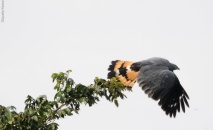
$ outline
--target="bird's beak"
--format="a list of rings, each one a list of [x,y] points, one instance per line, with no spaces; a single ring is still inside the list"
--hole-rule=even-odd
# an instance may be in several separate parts
[[[180,70],[178,66],[176,64],[175,66],[175,70]]]
[[[172,66],[172,70],[180,70],[178,66],[172,63],[171,62]]]

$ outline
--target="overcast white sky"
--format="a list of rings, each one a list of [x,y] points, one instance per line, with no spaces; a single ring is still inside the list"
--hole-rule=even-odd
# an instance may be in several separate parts
[[[213,96],[212,92],[213,52],[213,1],[207,0],[180,0],[176,1],[166,0],[62,0],[4,0],[4,23],[0,23],[0,83],[1,85],[0,104],[6,106],[12,105],[16,106],[18,111],[23,111],[24,105],[24,101],[29,94],[35,97],[45,94],[51,101],[54,95],[53,84],[51,78],[51,73],[72,69],[71,77],[78,83],[82,83],[86,85],[93,83],[93,79],[97,76],[105,79],[108,73],[107,68],[111,61],[117,59],[134,61],[138,61],[153,57],[163,57],[178,65],[181,71],[175,71],[185,89],[190,97],[189,103],[190,107],[185,114],[179,113],[175,119],[167,117],[154,100],[148,98],[136,83],[132,92],[127,92],[127,99],[120,101],[120,105],[117,109],[114,104],[105,101],[104,99],[100,102],[92,107],[82,107],[80,114],[58,121],[60,125],[59,130],[81,130],[85,129],[102,130],[116,129],[121,130],[154,130],[158,129],[167,130],[213,130],[213,106],[212,102]]]

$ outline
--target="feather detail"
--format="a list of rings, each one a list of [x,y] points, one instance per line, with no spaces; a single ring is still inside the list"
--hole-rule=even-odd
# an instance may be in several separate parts
[[[133,87],[133,86],[135,83],[137,79],[138,73],[139,72],[132,69],[131,70],[131,65],[135,62],[127,61],[115,60],[117,61],[112,61],[112,63],[109,67],[108,69],[110,72],[108,74],[108,79],[113,78],[111,77],[116,77],[122,84],[128,87]]]

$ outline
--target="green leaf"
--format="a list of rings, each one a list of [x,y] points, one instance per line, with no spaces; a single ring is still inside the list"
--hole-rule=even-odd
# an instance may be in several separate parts
[[[33,116],[32,119],[36,121],[37,123],[38,121],[38,117],[37,116]]]
[[[72,109],[70,108],[66,108],[65,111],[67,115],[71,116],[72,114]]]
[[[66,115],[66,111],[64,110],[61,111],[61,112],[64,117]]]
[[[62,97],[62,92],[60,91],[57,93],[56,94],[54,98],[54,100],[59,99]]]
[[[60,80],[64,79],[65,75],[63,72],[60,72],[58,76],[59,81]]]
[[[12,121],[8,121],[8,124],[12,124]]]
[[[119,105],[119,104],[117,100],[115,98],[114,102],[117,108]]]
[[[45,95],[41,95],[37,98],[40,98],[47,99],[47,96]]]
[[[54,82],[58,75],[57,73],[53,73],[51,77],[52,77],[53,81]]]
[[[10,120],[11,118],[11,111],[10,113],[9,109],[5,108],[4,114],[7,119]]]
[[[28,95],[26,101],[25,99],[25,103],[30,103],[28,102],[34,101],[34,97],[33,99],[30,95]]]
[[[28,113],[25,114],[33,115],[34,113],[34,109],[33,111],[30,107],[30,109],[28,109]]]
[[[73,89],[69,86],[66,87],[66,92],[68,93]]]
[[[60,84],[56,84],[54,88],[55,90],[59,91],[60,87]]]
[[[6,107],[10,110],[15,111],[16,109],[16,107],[12,106],[8,106],[10,107]]]
[[[67,70],[67,74],[68,73],[72,72],[72,70]]]
[[[86,87],[85,85],[80,84],[76,85],[77,92],[78,91],[84,91]]]
[[[71,78],[70,77],[67,81],[67,84],[72,86],[74,84],[74,80]]]
[[[57,130],[58,128],[58,124],[56,123],[50,123],[48,126],[48,130]]]

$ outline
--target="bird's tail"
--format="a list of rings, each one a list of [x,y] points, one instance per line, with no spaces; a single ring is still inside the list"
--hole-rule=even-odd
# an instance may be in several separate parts
[[[127,61],[115,60],[116,61],[112,61],[111,64],[108,69],[110,72],[109,71],[108,76],[107,78],[109,79],[113,77],[116,77],[121,83],[127,87],[131,87],[132,88],[135,83],[137,79],[138,73],[138,69],[134,69],[134,62]]]

